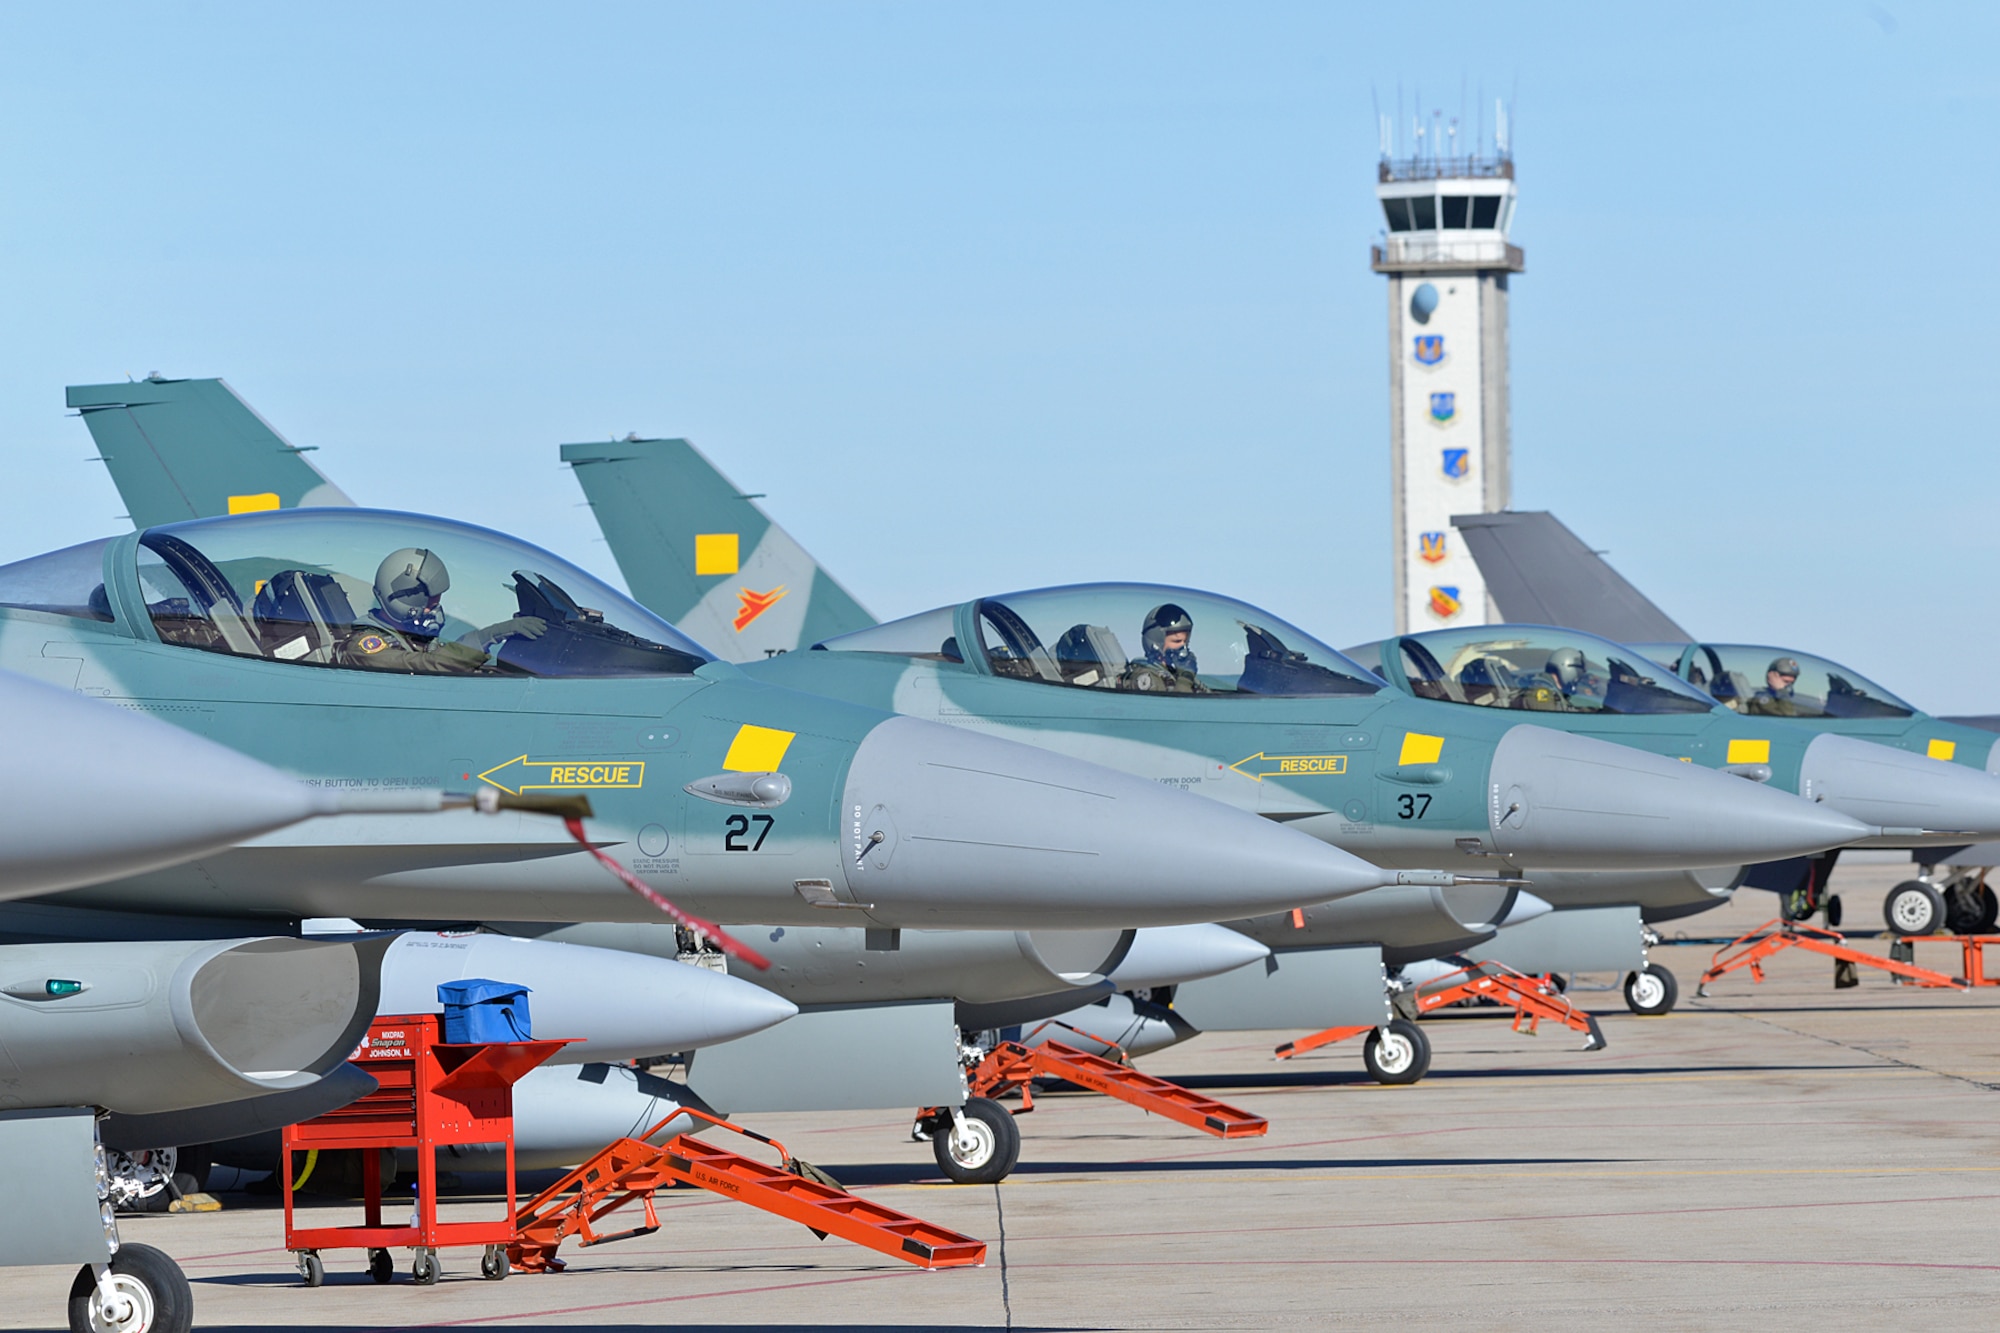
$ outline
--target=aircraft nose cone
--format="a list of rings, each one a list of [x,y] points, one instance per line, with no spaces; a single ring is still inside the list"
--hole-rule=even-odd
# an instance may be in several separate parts
[[[862,740],[851,763],[842,812],[845,889],[852,902],[874,904],[873,917],[886,924],[1010,928],[1168,925],[1226,919],[1311,905],[1386,884],[1394,876],[1310,837],[1226,805],[1043,750],[907,716],[882,722]]]
[[[309,817],[321,807],[319,794],[258,761],[156,720],[21,677],[0,672],[0,719],[4,719],[10,761],[0,771],[0,810],[4,808],[7,836],[0,840],[0,898],[13,898],[134,874],[184,861]]]
[[[1519,863],[1552,869],[1652,869],[1774,860],[1816,852],[1867,836],[1868,826],[1836,810],[1745,779],[1627,747],[1523,723],[1506,732],[1496,749],[1489,774],[1488,821],[1496,847]]]
[[[1107,975],[1120,992],[1177,984],[1219,974],[1270,956],[1270,948],[1232,929],[1216,924],[1192,924],[1177,926],[1138,929],[1123,959]]]
[[[1943,834],[1964,833],[1987,839],[2000,834],[2000,782],[1974,769],[1846,736],[1822,733],[1808,745],[1801,768],[1801,792],[1867,824],[1903,830],[1934,830]],[[1908,833],[1897,841],[1908,843]]]

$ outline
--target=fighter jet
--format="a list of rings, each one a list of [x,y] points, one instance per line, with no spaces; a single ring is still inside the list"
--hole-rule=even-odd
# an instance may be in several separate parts
[[[1511,620],[1571,626],[1635,647],[1732,712],[1772,719],[1791,732],[1852,737],[1990,775],[2000,774],[2000,747],[1990,718],[1940,718],[1928,714],[1850,668],[1809,652],[1776,646],[1699,642],[1548,512],[1505,512],[1454,517],[1501,610]],[[1989,931],[2000,917],[2000,901],[1985,884],[1985,870],[2000,854],[2000,846],[1971,846],[1947,836],[1919,841],[1913,857],[1927,868],[1924,877],[1895,886],[1884,905],[1888,925],[1899,934],[1927,934],[1943,925],[1960,932]],[[1788,915],[1799,919],[1823,908],[1830,924],[1838,924],[1841,905],[1824,891],[1837,851],[1817,858],[1754,868],[1748,883],[1780,892]],[[1883,823],[1950,823],[1948,810],[1919,808],[1898,813],[1885,808]],[[1895,766],[1907,772],[1936,774],[1935,766],[1911,758]],[[1965,834],[1984,834],[1983,827],[1967,827]]]

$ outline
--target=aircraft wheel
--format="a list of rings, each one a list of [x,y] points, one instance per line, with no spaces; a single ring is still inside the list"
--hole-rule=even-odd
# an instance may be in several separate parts
[[[1842,900],[1839,895],[1835,894],[1828,897],[1824,905],[1824,916],[1827,927],[1831,929],[1836,929],[1840,926],[1843,914]]]
[[[368,1261],[368,1273],[376,1284],[388,1284],[392,1280],[394,1269],[394,1261],[389,1251],[382,1249],[369,1250]]]
[[[1018,1159],[1021,1135],[1013,1116],[995,1100],[976,1097],[968,1099],[961,1109],[962,1124],[948,1118],[932,1135],[934,1155],[941,1171],[955,1183],[981,1184],[998,1182],[1011,1172]]]
[[[1976,915],[1973,932],[1982,934],[1994,932],[1996,927],[2000,927],[2000,898],[1991,887],[1982,885],[1979,890],[1980,907]]]
[[[1678,993],[1677,981],[1671,971],[1658,964],[1649,964],[1642,970],[1628,974],[1624,988],[1625,999],[1631,1011],[1638,1016],[1663,1016],[1671,1012],[1677,1003]]]
[[[1916,936],[1934,934],[1945,919],[1945,906],[1941,895],[1929,885],[1913,880],[1899,884],[1891,890],[1884,902],[1884,916],[1890,931],[1901,936]]]
[[[298,1270],[305,1285],[310,1288],[316,1288],[323,1285],[325,1276],[324,1262],[316,1251],[299,1251],[295,1257]]]
[[[510,1267],[504,1247],[494,1245],[487,1247],[481,1261],[481,1274],[483,1279],[495,1281],[504,1280],[508,1274]]]
[[[1379,1083],[1387,1085],[1413,1084],[1423,1078],[1429,1067],[1432,1053],[1428,1037],[1417,1024],[1401,1017],[1371,1031],[1364,1043],[1362,1060],[1370,1075]]]
[[[437,1283],[440,1273],[440,1266],[433,1251],[419,1249],[412,1262],[411,1273],[413,1281],[418,1285],[431,1285]]]
[[[105,1308],[92,1267],[83,1265],[72,1285],[68,1303],[68,1324],[73,1333],[189,1333],[193,1325],[193,1298],[187,1277],[173,1259],[153,1246],[124,1243],[108,1264],[116,1300],[112,1308]]]

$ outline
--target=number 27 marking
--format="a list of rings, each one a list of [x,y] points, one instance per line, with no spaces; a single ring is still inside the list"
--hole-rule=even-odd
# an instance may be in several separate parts
[[[774,817],[762,814],[751,816],[738,814],[730,816],[726,822],[727,834],[725,841],[725,851],[759,851],[775,822]],[[746,845],[743,841],[749,834],[752,819],[761,824],[754,843]]]

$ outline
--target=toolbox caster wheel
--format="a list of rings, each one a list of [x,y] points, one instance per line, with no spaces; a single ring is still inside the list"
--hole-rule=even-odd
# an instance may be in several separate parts
[[[301,1251],[296,1256],[296,1264],[304,1285],[310,1288],[323,1286],[325,1275],[324,1263],[318,1253],[313,1251]]]
[[[948,1117],[932,1134],[933,1151],[940,1170],[955,1183],[981,1184],[996,1183],[1010,1173],[1019,1159],[1020,1133],[1013,1116],[999,1103],[987,1098],[969,1098],[960,1111],[960,1121]]]
[[[434,1253],[427,1251],[419,1250],[413,1260],[411,1270],[412,1279],[418,1285],[431,1285],[437,1283],[440,1273],[440,1267]]]
[[[1884,903],[1885,921],[1891,931],[1900,936],[1920,936],[1935,933],[1944,920],[1945,908],[1942,896],[1930,886],[1920,881],[1913,880],[1901,883],[1891,890]]]
[[[480,1269],[482,1278],[493,1281],[505,1280],[510,1270],[510,1264],[505,1250],[498,1246],[489,1246],[482,1258]]]
[[[82,1266],[73,1282],[68,1301],[68,1324],[73,1333],[189,1333],[193,1325],[192,1291],[183,1270],[169,1256],[150,1245],[124,1243],[108,1265],[116,1305],[106,1309],[92,1266]]]
[[[1371,1030],[1363,1045],[1363,1060],[1369,1074],[1379,1083],[1387,1085],[1414,1084],[1427,1073],[1431,1058],[1431,1047],[1427,1036],[1418,1025],[1406,1019],[1396,1018],[1387,1025]]]
[[[387,1284],[392,1281],[394,1266],[393,1258],[387,1250],[375,1249],[369,1251],[368,1260],[368,1273],[376,1284]]]
[[[1671,971],[1658,964],[1649,964],[1642,970],[1628,974],[1624,988],[1625,999],[1629,1009],[1637,1016],[1663,1016],[1671,1012],[1677,1003],[1678,993],[1677,981]]]

